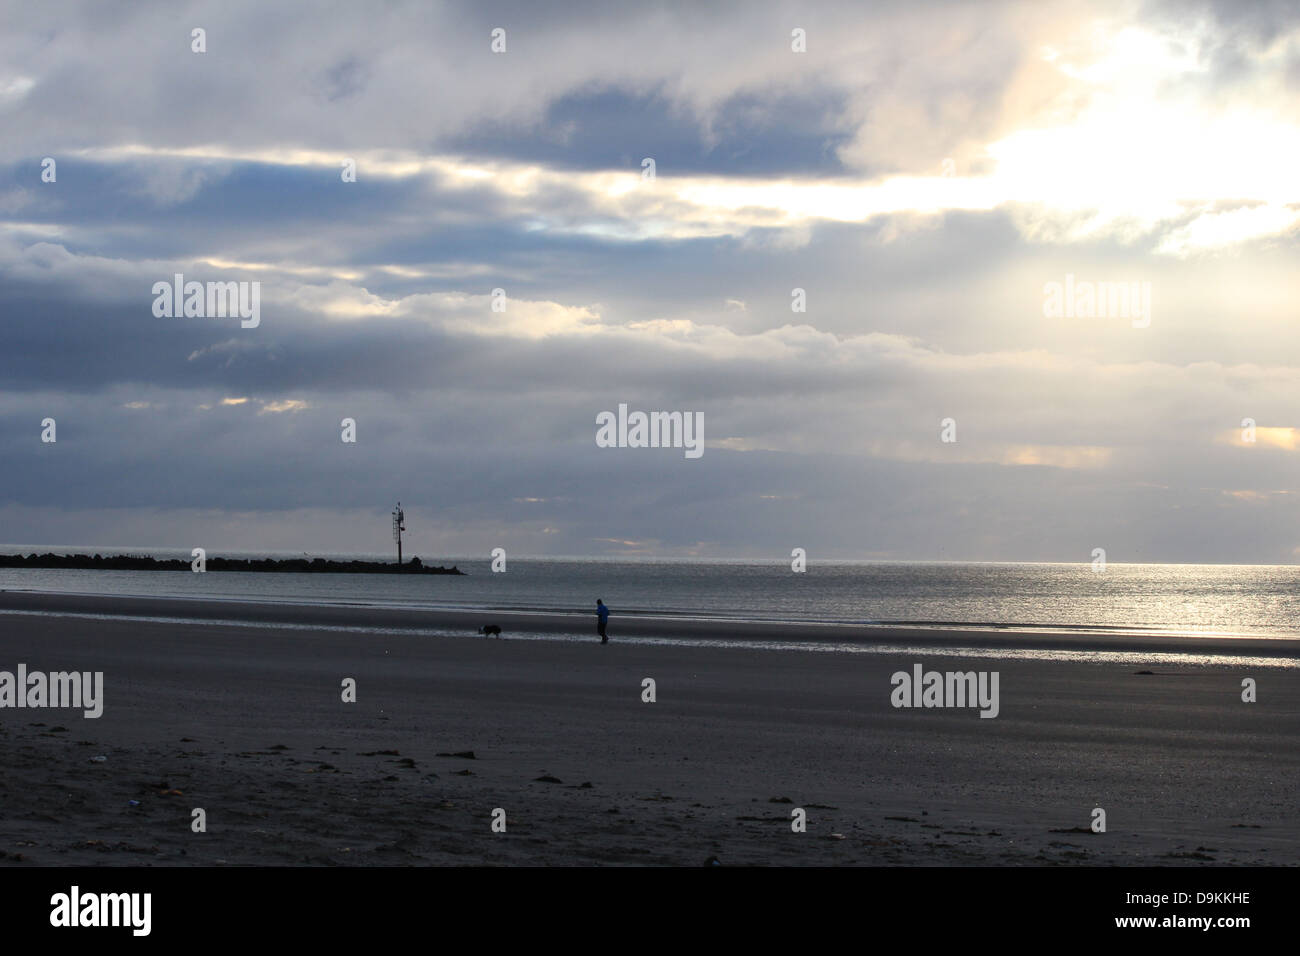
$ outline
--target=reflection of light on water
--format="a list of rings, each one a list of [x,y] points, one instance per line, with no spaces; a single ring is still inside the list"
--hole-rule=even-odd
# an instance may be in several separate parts
[[[1300,660],[1280,657],[1259,657],[1235,655],[1133,651],[1092,651],[1072,649],[1038,649],[976,648],[805,642],[792,643],[771,641],[688,639],[661,637],[624,637],[617,641],[626,644],[792,651],[915,656],[956,657],[1097,663],[1154,664],[1213,667],[1235,666],[1299,668]],[[595,642],[591,636],[572,634],[520,634],[510,634],[512,640],[556,640],[578,642]],[[440,632],[440,636],[463,636],[463,632]]]
[[[823,642],[793,642],[636,636],[615,638],[613,642],[631,645],[863,654],[903,656],[968,657],[972,658],[1096,663],[1151,664],[1208,667],[1234,666],[1299,668],[1300,660],[1281,657],[1138,651],[1100,651],[1068,649],[941,647]],[[220,626],[258,629],[461,638],[474,637],[462,629],[430,628],[389,628],[369,626],[312,624],[251,620],[13,610],[0,610],[0,615],[73,618],[86,620]],[[497,640],[598,643],[591,634],[513,632]]]

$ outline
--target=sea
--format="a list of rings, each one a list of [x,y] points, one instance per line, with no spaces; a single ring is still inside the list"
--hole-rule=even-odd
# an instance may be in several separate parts
[[[157,571],[91,571],[0,568],[0,589],[246,601],[428,608],[590,613],[595,600],[601,597],[616,615],[743,621],[810,622],[998,628],[1044,628],[1224,636],[1289,637],[1300,634],[1300,566],[1277,566],[1108,563],[1101,572],[1088,563],[1028,563],[809,561],[804,572],[795,572],[787,560],[727,560],[584,557],[550,558],[508,557],[505,572],[494,572],[489,555],[424,558],[425,565],[456,565],[465,576]],[[0,544],[0,553],[135,554],[190,560],[189,551]],[[385,560],[391,555],[312,553],[310,558]],[[221,553],[225,557],[304,557],[303,553]]]

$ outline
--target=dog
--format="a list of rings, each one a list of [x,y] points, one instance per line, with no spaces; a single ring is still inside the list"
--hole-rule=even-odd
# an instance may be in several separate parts
[[[487,624],[479,629],[478,633],[485,636],[493,636],[500,637],[501,633],[501,627],[495,624]]]

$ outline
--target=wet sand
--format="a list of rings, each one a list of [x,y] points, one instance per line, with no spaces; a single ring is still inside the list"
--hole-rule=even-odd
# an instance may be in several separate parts
[[[74,710],[0,709],[0,865],[551,864],[835,864],[1299,864],[1300,670],[1261,664],[1259,655],[1295,660],[1295,642],[1132,638],[1135,647],[1253,654],[1254,660],[1171,666],[1158,659],[1102,663],[999,659],[1004,646],[1115,647],[1116,637],[1073,634],[863,633],[853,639],[929,645],[927,656],[727,646],[725,638],[824,641],[818,626],[761,628],[614,619],[610,645],[558,638],[595,629],[583,618],[41,595],[0,592],[0,669],[104,671],[105,713],[95,721]],[[920,662],[928,670],[997,670],[1001,713],[985,720],[973,709],[896,709],[889,676]],[[722,639],[703,646],[668,645],[645,639],[668,629],[672,636]],[[471,635],[487,618],[504,626],[506,640]],[[952,645],[988,647],[984,659],[944,654]],[[1241,702],[1242,677],[1257,679],[1259,703]],[[1107,811],[1107,833],[1089,831],[1094,806]],[[192,809],[206,811],[207,833],[191,832]],[[340,700],[344,677],[357,681],[356,703]],[[794,809],[806,811],[807,832],[790,829]],[[642,702],[644,678],[655,680],[656,702]],[[496,808],[505,810],[506,833],[491,830]],[[512,629],[544,639],[511,640]]]

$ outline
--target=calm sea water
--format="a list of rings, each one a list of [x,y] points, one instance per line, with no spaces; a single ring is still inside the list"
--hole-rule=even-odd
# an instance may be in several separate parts
[[[433,562],[459,565],[466,577],[212,572],[77,571],[0,569],[0,589],[270,601],[589,612],[597,596],[619,615],[658,615],[752,620],[1052,626],[1278,636],[1300,634],[1300,566],[1109,565],[1103,574],[1085,564],[811,562],[806,573],[793,573],[787,562],[593,559],[510,559],[506,573],[491,573],[489,559],[458,557]],[[0,551],[73,553],[84,548],[5,546]],[[155,557],[189,557],[188,552],[150,551]],[[379,555],[311,555],[326,557],[380,559]],[[97,549],[104,553],[125,553],[130,549]]]

